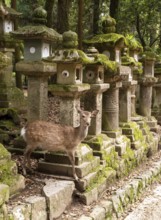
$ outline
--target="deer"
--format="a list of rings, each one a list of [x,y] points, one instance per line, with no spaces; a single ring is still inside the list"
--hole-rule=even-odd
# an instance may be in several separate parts
[[[68,126],[69,125],[54,124],[54,123],[41,120],[36,120],[32,122],[27,123],[21,130],[21,135],[25,141],[26,143],[26,148],[24,152],[24,156],[22,168],[23,172],[23,175],[26,176],[26,168],[28,167],[29,170],[33,170],[31,168],[30,157],[32,152],[38,148],[49,151],[53,152],[58,151],[66,152],[72,166],[72,174],[75,180],[79,179],[76,174],[75,167],[75,152],[77,148],[77,147],[86,137],[88,133],[88,129],[91,123],[91,121],[92,117],[96,117],[98,110],[95,110],[91,112],[89,111],[85,111],[79,108],[77,108],[77,110],[80,115],[80,124],[78,127]]]

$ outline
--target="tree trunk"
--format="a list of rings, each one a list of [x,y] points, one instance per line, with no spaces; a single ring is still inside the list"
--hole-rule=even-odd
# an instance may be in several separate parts
[[[71,3],[71,0],[58,0],[58,8],[57,12],[58,10],[57,17],[57,30],[61,35],[64,32],[69,30],[69,11]]]
[[[110,16],[117,20],[118,11],[119,7],[119,0],[110,0]]]
[[[51,28],[53,28],[53,11],[55,0],[46,0],[45,7],[46,12],[47,10],[47,24],[46,25]]]
[[[83,2],[84,4],[83,0],[78,0],[78,47],[81,51],[82,50],[82,46],[83,32],[83,24],[81,23],[83,23],[82,19],[83,21]]]
[[[100,9],[100,0],[94,0],[93,11],[93,33],[94,35],[98,34],[99,30],[99,23]]]

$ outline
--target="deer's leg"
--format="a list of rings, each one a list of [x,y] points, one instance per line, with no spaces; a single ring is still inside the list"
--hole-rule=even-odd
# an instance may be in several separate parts
[[[78,178],[76,174],[75,167],[75,151],[71,151],[67,152],[69,159],[72,165],[72,170],[73,176],[75,180],[78,180]]]
[[[33,150],[33,149],[28,146],[27,147],[24,153],[23,169],[23,174],[26,175],[26,164],[27,162],[27,167],[31,170],[30,156]]]

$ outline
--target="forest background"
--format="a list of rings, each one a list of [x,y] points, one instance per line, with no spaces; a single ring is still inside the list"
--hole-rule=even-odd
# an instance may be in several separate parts
[[[152,48],[156,51],[160,53],[161,49],[161,1],[155,0],[33,0],[5,0],[6,4],[14,8],[18,11],[23,13],[22,19],[20,19],[19,25],[24,25],[31,22],[31,12],[37,7],[41,5],[47,10],[47,26],[53,28],[61,34],[65,31],[71,30],[77,32],[81,42],[84,39],[100,33],[102,32],[101,27],[101,21],[108,15],[116,19],[117,24],[116,27],[116,32],[125,36],[128,35],[135,36],[136,39],[139,40],[144,49],[147,46]]]

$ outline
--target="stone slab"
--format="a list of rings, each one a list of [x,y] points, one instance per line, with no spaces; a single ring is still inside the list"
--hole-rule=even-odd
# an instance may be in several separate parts
[[[25,200],[25,201],[31,205],[31,219],[34,220],[46,220],[48,219],[46,210],[47,210],[46,200],[45,197],[39,196],[31,196],[29,197]]]
[[[52,163],[46,162],[43,160],[41,160],[38,164],[38,170],[42,172],[45,172],[56,175],[60,175],[73,177],[72,172],[72,167],[71,165],[61,164]],[[91,172],[95,170],[98,166],[99,167],[100,162],[100,158],[95,156],[93,160],[89,162],[85,162],[82,164],[78,166],[75,166],[77,176],[80,178],[82,178],[87,175]]]
[[[74,189],[74,183],[70,181],[49,181],[45,187],[44,185],[43,192],[43,193],[46,197],[47,201],[47,205],[49,212],[49,219],[54,219],[59,217],[71,203],[72,201],[72,196]]]

